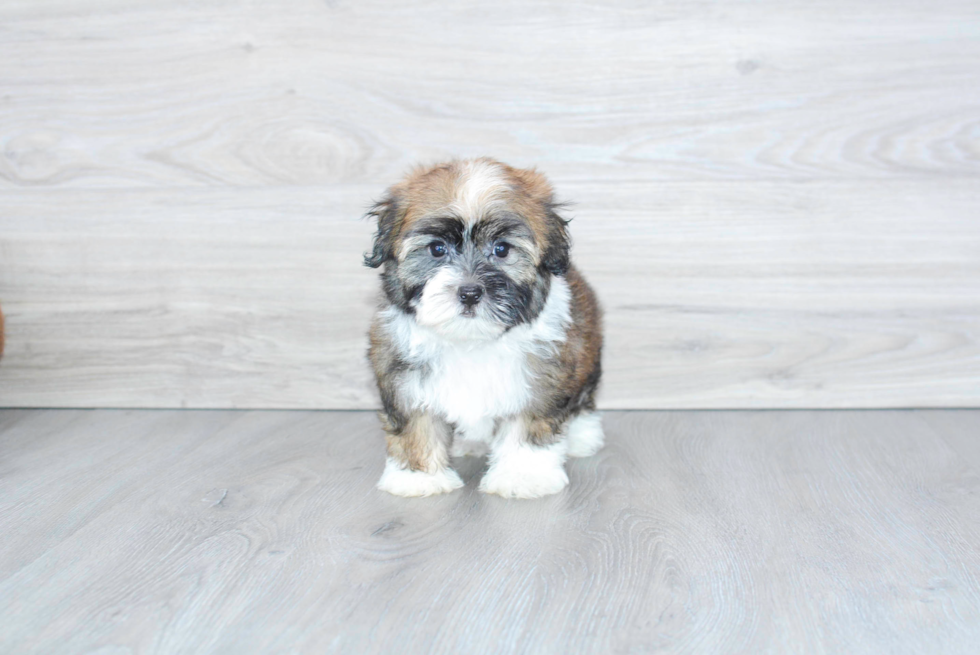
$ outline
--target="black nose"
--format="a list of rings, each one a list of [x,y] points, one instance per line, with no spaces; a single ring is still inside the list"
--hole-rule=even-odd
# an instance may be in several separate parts
[[[461,303],[468,307],[471,307],[479,302],[483,294],[483,288],[477,285],[469,285],[459,287],[458,292],[459,299]]]

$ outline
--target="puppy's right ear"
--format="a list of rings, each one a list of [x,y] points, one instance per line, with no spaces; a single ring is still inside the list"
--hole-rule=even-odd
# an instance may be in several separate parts
[[[364,265],[374,268],[380,267],[384,262],[394,258],[394,242],[398,232],[400,205],[396,194],[390,190],[384,199],[374,204],[371,209],[367,212],[366,217],[373,217],[377,222],[377,228],[375,233],[372,253],[364,254]]]

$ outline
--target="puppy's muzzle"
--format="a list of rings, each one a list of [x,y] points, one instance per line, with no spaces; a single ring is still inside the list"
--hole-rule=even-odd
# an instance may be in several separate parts
[[[473,307],[479,302],[483,295],[483,288],[478,285],[465,285],[458,288],[458,296],[460,301],[467,309],[471,309]]]

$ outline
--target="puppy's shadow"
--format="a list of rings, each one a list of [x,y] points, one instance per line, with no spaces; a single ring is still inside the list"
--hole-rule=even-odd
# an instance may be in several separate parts
[[[481,456],[474,456],[459,456],[451,458],[451,463],[454,468],[468,487],[478,483],[487,469],[487,458],[485,455]]]

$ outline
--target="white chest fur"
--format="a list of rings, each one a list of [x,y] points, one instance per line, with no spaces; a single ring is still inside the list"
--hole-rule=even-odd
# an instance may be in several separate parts
[[[569,308],[570,292],[564,278],[554,278],[544,309],[533,322],[513,328],[496,339],[488,341],[450,341],[393,308],[386,311],[385,322],[398,351],[409,362],[421,370],[411,372],[401,388],[402,400],[409,409],[429,409],[462,427],[474,425],[488,418],[509,416],[521,412],[531,401],[533,370],[527,365],[530,354],[545,354],[563,341],[570,319]]]

